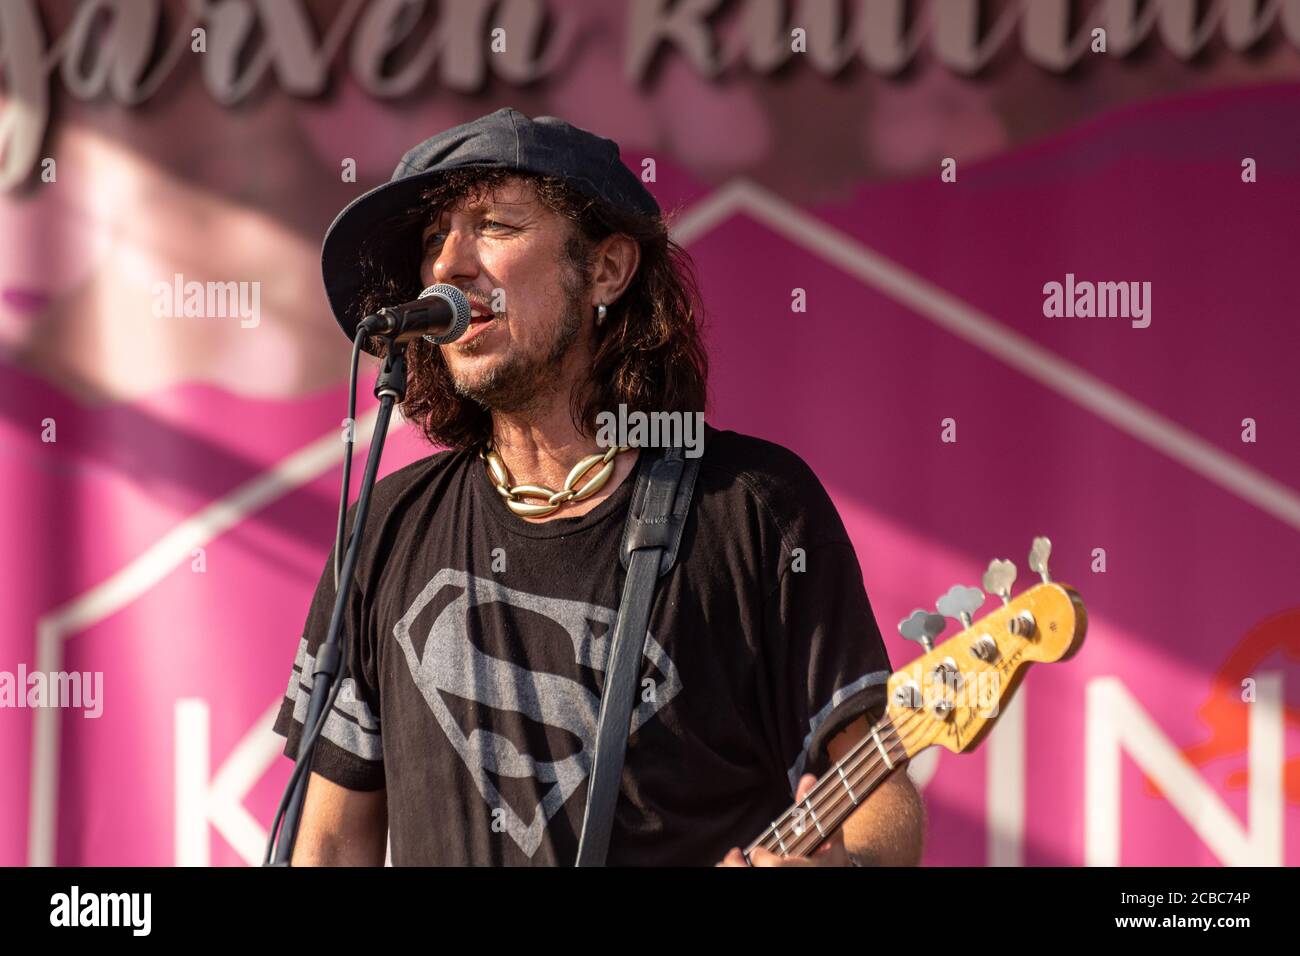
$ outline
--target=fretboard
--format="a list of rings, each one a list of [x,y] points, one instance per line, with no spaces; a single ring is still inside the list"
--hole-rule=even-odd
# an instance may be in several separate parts
[[[866,737],[819,779],[804,799],[794,804],[771,824],[744,852],[747,860],[754,849],[762,847],[780,855],[807,856],[831,836],[865,798],[892,772],[906,763],[907,754],[892,722],[886,716],[874,725]]]

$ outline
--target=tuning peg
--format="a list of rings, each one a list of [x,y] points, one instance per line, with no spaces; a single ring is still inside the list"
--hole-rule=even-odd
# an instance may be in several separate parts
[[[982,579],[983,588],[987,592],[997,595],[1002,601],[1004,605],[1009,602],[1011,589],[1017,575],[1017,569],[1013,562],[1003,559],[992,559]]]
[[[985,599],[984,593],[978,588],[959,585],[954,585],[948,592],[937,600],[936,607],[940,614],[959,619],[965,628],[971,626],[973,613],[981,607]]]
[[[1051,542],[1049,538],[1042,536],[1034,537],[1028,562],[1030,569],[1040,574],[1043,583],[1051,583],[1048,563],[1051,551]]]
[[[942,615],[920,609],[916,609],[905,619],[899,622],[898,629],[901,635],[907,639],[920,642],[927,652],[933,650],[933,639],[941,633],[946,626],[946,621]]]

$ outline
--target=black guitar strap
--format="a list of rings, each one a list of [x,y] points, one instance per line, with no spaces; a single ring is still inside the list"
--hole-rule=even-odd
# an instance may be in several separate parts
[[[641,470],[633,492],[620,549],[620,559],[627,573],[606,667],[583,826],[578,849],[576,866],[604,866],[608,851],[633,709],[637,698],[638,678],[658,578],[668,572],[675,562],[700,463],[700,457],[686,459],[681,448],[670,448]]]

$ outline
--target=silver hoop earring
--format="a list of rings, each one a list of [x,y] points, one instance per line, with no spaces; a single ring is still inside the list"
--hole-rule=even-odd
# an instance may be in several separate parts
[[[599,326],[603,325],[606,319],[608,311],[607,307],[604,303],[596,305],[595,325]]]

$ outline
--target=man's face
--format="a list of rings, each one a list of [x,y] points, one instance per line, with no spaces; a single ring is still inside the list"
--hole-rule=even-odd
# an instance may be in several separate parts
[[[564,248],[572,227],[568,221],[542,206],[527,179],[512,179],[482,197],[453,204],[423,231],[422,284],[451,283],[466,293],[474,312],[472,324],[460,340],[441,349],[458,393],[497,411],[523,411],[535,406],[552,391],[566,384],[576,372],[573,361],[576,346],[589,345],[586,293],[566,258]]]

